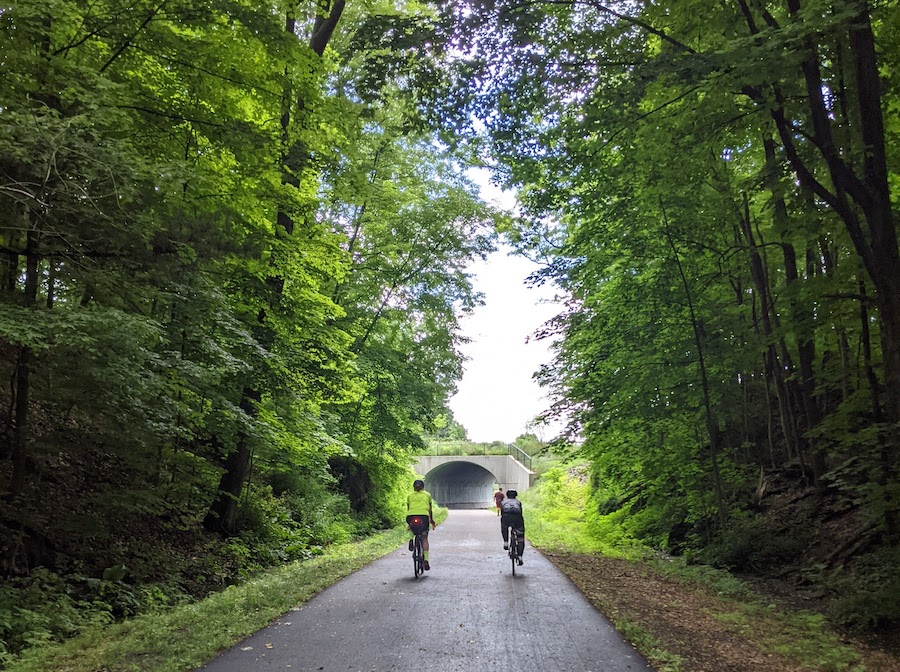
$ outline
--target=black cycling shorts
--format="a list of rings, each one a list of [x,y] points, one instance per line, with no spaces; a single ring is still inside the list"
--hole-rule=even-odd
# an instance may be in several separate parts
[[[409,525],[411,530],[414,534],[424,534],[427,536],[430,524],[430,516],[418,514],[419,515],[409,515],[406,517],[406,521]]]

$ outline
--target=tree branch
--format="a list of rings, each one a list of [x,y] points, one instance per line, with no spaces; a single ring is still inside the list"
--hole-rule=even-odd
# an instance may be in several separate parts
[[[327,16],[321,15],[317,15],[309,45],[317,55],[322,56],[327,45],[339,21],[345,6],[345,0],[335,0]]]
[[[119,47],[97,72],[103,73],[131,44],[134,39],[155,17],[165,5],[167,0],[163,0],[155,9],[154,8],[139,26]]]

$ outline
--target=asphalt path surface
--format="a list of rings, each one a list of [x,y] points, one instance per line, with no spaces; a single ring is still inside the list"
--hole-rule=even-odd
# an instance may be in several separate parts
[[[553,564],[527,545],[521,566],[513,577],[509,558],[503,550],[498,518],[493,510],[453,510],[445,522],[431,533],[430,571],[415,580],[410,552],[404,546],[336,583],[299,608],[290,611],[268,627],[251,636],[201,668],[206,672],[308,671],[343,672],[478,672],[491,669],[501,672],[535,671],[562,672],[653,672],[651,667]]]

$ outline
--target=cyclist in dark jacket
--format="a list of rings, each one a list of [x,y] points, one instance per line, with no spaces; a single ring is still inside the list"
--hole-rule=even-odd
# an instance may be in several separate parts
[[[524,522],[522,504],[517,498],[517,490],[509,489],[506,493],[506,499],[502,502],[500,507],[501,513],[501,531],[504,543],[504,550],[508,550],[509,546],[509,527],[514,527],[518,535],[518,564],[523,565],[522,557],[524,546],[525,527]]]

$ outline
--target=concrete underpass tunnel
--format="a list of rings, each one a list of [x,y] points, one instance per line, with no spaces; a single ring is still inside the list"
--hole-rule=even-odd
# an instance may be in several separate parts
[[[431,493],[436,502],[442,506],[453,509],[463,509],[486,508],[493,506],[492,497],[497,480],[493,474],[483,467],[469,462],[457,461],[437,466],[424,477],[426,489]]]

